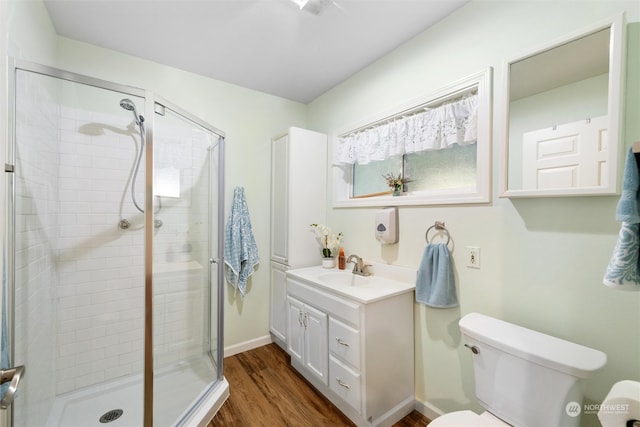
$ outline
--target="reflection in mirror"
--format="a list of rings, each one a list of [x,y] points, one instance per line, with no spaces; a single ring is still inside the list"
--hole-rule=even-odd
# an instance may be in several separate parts
[[[550,196],[596,194],[614,194],[617,189],[617,176],[619,153],[619,131],[621,92],[622,44],[622,16],[600,25],[507,63],[506,71],[508,88],[507,108],[508,112],[505,169],[503,173],[503,195],[508,197],[527,196]]]

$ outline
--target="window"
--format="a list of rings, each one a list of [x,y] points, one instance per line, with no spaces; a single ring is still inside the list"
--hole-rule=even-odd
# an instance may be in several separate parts
[[[384,176],[392,171],[397,174],[397,171],[401,170],[403,163],[404,156],[395,156],[388,159],[372,162],[364,165],[354,164],[352,169],[353,183],[351,197],[355,198],[368,197],[372,197],[387,194],[391,191],[386,184]]]
[[[432,95],[426,96],[405,105],[377,115],[378,119],[366,121],[336,131],[333,136],[334,174],[334,207],[472,203],[487,203],[490,199],[490,133],[491,111],[490,96],[491,68],[445,88]],[[400,197],[393,197],[385,179],[389,173],[407,179]]]

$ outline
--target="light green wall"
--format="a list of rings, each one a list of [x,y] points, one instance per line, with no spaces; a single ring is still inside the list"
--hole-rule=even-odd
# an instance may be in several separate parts
[[[494,72],[493,163],[493,202],[484,206],[399,207],[400,239],[397,245],[383,247],[374,239],[373,224],[376,209],[331,209],[328,214],[328,224],[345,233],[345,250],[373,261],[385,262],[417,268],[425,246],[424,231],[437,220],[445,221],[454,243],[453,255],[460,303],[459,309],[440,310],[415,305],[416,399],[424,404],[427,412],[452,411],[464,408],[480,409],[474,402],[471,354],[464,347],[457,323],[462,314],[477,311],[604,351],[608,356],[608,365],[586,383],[586,400],[600,403],[614,382],[624,379],[640,380],[640,293],[625,293],[605,288],[601,282],[619,230],[614,214],[617,197],[592,197],[510,200],[497,197],[502,131],[505,125],[503,107],[503,60],[623,11],[627,10],[629,52],[635,52],[628,68],[626,145],[640,139],[640,130],[637,124],[640,101],[638,60],[640,7],[637,2],[603,1],[563,2],[518,1],[473,1],[438,24],[312,102],[309,107],[310,125],[327,133],[421,95],[430,93],[452,82],[491,66]],[[481,270],[465,268],[465,246],[481,247]],[[594,415],[583,418],[584,425],[598,425]]]
[[[5,2],[8,9],[7,41],[7,52],[10,57],[43,63],[51,63],[55,57],[55,47],[57,39],[46,9],[40,0],[10,0]]]
[[[415,315],[416,397],[430,411],[451,411],[467,407],[479,409],[474,403],[471,356],[464,348],[456,321],[467,312],[478,311],[606,351],[609,359],[607,366],[588,381],[586,398],[599,403],[616,380],[640,378],[640,293],[625,293],[608,290],[600,283],[620,226],[613,218],[617,197],[508,200],[496,197],[502,121],[502,60],[626,8],[630,51],[640,52],[640,11],[637,2],[600,1],[578,2],[474,1],[435,26],[306,106],[53,35],[41,2],[15,1],[0,9],[2,21],[8,23],[10,43],[3,40],[2,53],[117,82],[152,90],[228,133],[227,203],[235,185],[245,186],[262,260],[248,297],[242,302],[229,295],[225,305],[225,340],[227,346],[262,337],[268,333],[268,238],[269,138],[292,124],[328,132],[423,94],[430,93],[458,79],[491,66],[494,70],[494,198],[487,206],[400,207],[400,244],[382,248],[374,238],[372,227],[375,209],[334,209],[329,211],[329,225],[346,233],[345,244],[348,253],[355,252],[371,260],[417,267],[425,245],[424,232],[436,220],[445,221],[455,245],[453,254],[461,304],[460,309],[438,310],[416,305]],[[640,139],[640,60],[638,54],[628,62],[626,145]],[[473,270],[464,267],[464,246],[481,246],[481,270]]]

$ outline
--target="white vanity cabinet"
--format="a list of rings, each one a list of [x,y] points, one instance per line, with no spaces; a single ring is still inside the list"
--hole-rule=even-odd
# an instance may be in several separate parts
[[[287,339],[289,355],[303,366],[322,383],[327,384],[328,364],[327,341],[327,323],[328,315],[325,313],[292,297],[287,297],[288,329],[288,335]]]
[[[408,287],[399,292],[367,302],[360,301],[318,286],[295,275],[295,271],[287,276],[288,323],[289,327],[288,346],[292,366],[298,371],[358,426],[391,425],[412,411],[414,405],[414,372],[413,317],[414,295],[413,289]],[[326,365],[328,370],[326,376],[321,372]]]
[[[291,268],[297,268],[320,264],[321,260],[320,248],[310,228],[310,223],[324,223],[326,212],[327,162],[327,137],[323,134],[299,128],[292,127],[287,132],[272,139],[271,150],[271,222],[270,255],[271,264],[270,303],[270,331],[274,342],[286,349],[287,326],[286,319],[286,271]]]

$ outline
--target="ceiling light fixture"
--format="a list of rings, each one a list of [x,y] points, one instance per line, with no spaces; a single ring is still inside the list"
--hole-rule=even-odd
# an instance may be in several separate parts
[[[306,6],[309,1],[310,0],[291,0],[292,2],[298,6],[300,10],[303,10],[305,6]]]
[[[309,12],[313,14],[318,15],[326,9],[329,6],[335,3],[334,0],[289,0],[298,6],[301,11]]]

